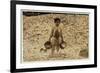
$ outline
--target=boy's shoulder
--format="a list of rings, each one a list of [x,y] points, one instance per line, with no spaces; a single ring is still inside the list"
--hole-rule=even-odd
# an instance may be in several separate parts
[[[58,26],[60,27],[52,26],[52,28],[53,30],[57,28],[62,29],[63,28],[63,24],[62,23]]]

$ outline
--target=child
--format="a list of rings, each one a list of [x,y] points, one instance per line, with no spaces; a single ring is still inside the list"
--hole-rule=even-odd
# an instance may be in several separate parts
[[[52,47],[51,52],[52,57],[53,56],[56,49],[57,53],[58,53],[60,48],[60,44],[61,44],[63,40],[62,31],[61,27],[59,26],[61,22],[62,21],[58,18],[55,18],[54,21],[55,25],[52,29],[51,34],[49,40],[51,43]]]

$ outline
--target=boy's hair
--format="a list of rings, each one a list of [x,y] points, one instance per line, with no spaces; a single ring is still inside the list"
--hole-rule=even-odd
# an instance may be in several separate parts
[[[55,17],[54,22],[59,21],[60,22],[61,21],[60,18],[56,18]]]

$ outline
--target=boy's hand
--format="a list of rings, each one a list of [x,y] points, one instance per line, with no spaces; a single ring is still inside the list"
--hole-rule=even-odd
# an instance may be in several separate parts
[[[50,37],[48,41],[52,40],[51,39]]]

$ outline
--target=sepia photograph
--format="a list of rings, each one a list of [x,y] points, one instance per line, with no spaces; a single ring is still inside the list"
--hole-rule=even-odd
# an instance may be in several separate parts
[[[23,42],[23,50],[22,48],[23,55],[22,53],[23,62],[38,61],[56,60],[69,60],[84,59],[88,58],[89,48],[88,49],[89,40],[88,42],[89,34],[89,14],[76,13],[72,12],[68,13],[64,13],[48,12],[42,12],[26,11],[22,10],[22,15],[23,27],[22,32],[23,30]]]

